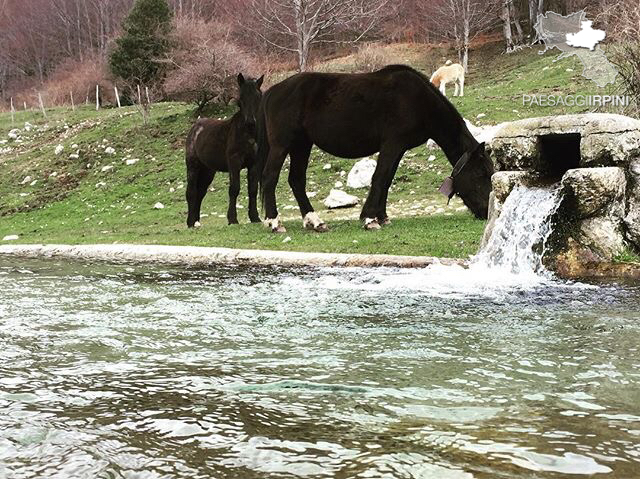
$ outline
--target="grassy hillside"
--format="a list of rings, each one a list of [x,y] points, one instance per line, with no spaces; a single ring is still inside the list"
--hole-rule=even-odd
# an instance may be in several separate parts
[[[322,201],[337,182],[345,183],[344,189],[364,200],[367,191],[346,189],[346,174],[354,163],[314,150],[309,172],[308,191],[316,194],[311,200],[332,229],[327,235],[303,231],[296,203],[286,183],[286,171],[282,174],[278,192],[279,207],[289,231],[285,236],[272,235],[260,225],[247,224],[245,196],[240,199],[239,219],[246,224],[226,226],[227,176],[219,173],[203,204],[203,228],[187,231],[183,142],[192,121],[191,107],[176,102],[154,105],[151,123],[145,127],[134,108],[96,110],[86,107],[73,112],[63,109],[48,110],[46,119],[38,112],[19,112],[12,126],[10,114],[0,114],[0,240],[7,235],[19,235],[22,243],[127,243],[176,244],[334,252],[368,252],[463,257],[475,252],[485,224],[473,218],[458,199],[447,205],[436,189],[451,170],[442,153],[423,146],[407,153],[398,171],[389,197],[392,225],[377,232],[364,232],[357,219],[361,207],[345,210],[325,211]],[[535,116],[576,112],[581,109],[523,108],[521,95],[535,93],[604,93],[580,75],[581,65],[570,59],[554,63],[556,51],[541,55],[531,48],[511,55],[500,54],[499,46],[489,44],[473,52],[464,98],[452,99],[465,118],[480,125]],[[407,45],[391,45],[386,53],[398,63],[409,63],[429,74],[434,66],[453,56],[449,50]],[[323,70],[348,71],[353,67],[349,56],[318,66]],[[20,129],[17,142],[7,136],[13,127]],[[158,201],[164,205],[163,209],[153,208]],[[217,117],[231,112],[218,110]],[[64,149],[56,154],[58,144]]]

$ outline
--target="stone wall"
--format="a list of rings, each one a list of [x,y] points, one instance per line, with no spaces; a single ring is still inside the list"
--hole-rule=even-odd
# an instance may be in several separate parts
[[[488,148],[497,172],[492,179],[493,189],[489,221],[485,237],[489,235],[505,199],[517,184],[534,185],[560,181],[563,191],[563,199],[558,212],[557,238],[556,257],[588,258],[588,261],[610,261],[625,250],[626,245],[640,252],[640,121],[620,115],[608,114],[583,114],[528,119],[506,124],[497,133]],[[559,149],[553,149],[551,154],[544,146],[549,138],[566,140]]]

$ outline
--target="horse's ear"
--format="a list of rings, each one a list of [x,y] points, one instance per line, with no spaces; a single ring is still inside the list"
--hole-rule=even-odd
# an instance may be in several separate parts
[[[245,83],[245,79],[242,73],[238,73],[237,80],[238,84],[240,87]]]
[[[264,75],[263,75],[256,80],[256,85],[257,83],[258,88],[261,88],[264,78]]]

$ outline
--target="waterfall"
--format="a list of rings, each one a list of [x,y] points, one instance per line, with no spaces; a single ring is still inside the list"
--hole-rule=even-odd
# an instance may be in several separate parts
[[[551,218],[558,208],[561,200],[561,190],[559,185],[545,188],[535,187],[525,187],[518,184],[503,203],[501,214],[496,222],[490,238],[485,246],[472,261],[471,269],[482,269],[514,275],[544,275],[546,271],[543,265],[542,260],[545,251],[546,243],[552,231]]]

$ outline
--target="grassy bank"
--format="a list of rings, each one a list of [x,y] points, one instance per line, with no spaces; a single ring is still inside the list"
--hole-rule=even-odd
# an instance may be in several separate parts
[[[185,173],[183,153],[183,140],[192,120],[191,107],[176,102],[154,105],[150,124],[144,127],[134,108],[95,110],[91,108],[50,110],[46,119],[39,113],[19,112],[12,126],[10,114],[0,114],[0,153],[0,237],[19,234],[22,243],[110,243],[114,242],[198,245],[307,251],[407,254],[464,257],[476,251],[485,223],[474,219],[457,199],[447,206],[445,199],[437,194],[437,187],[451,169],[441,152],[423,146],[407,153],[398,171],[389,198],[393,224],[378,232],[366,233],[357,220],[360,208],[326,211],[321,202],[339,181],[346,191],[364,200],[368,191],[346,189],[346,175],[354,163],[314,150],[308,177],[308,191],[315,194],[311,200],[332,229],[327,235],[303,232],[296,204],[286,182],[286,169],[278,187],[279,206],[289,232],[290,241],[266,231],[259,225],[246,224],[246,198],[240,197],[239,219],[244,225],[226,226],[227,175],[219,174],[203,203],[203,227],[198,230],[186,230]],[[464,98],[452,99],[464,116],[479,125],[536,116],[576,112],[581,109],[522,108],[522,93],[603,93],[594,84],[580,77],[581,65],[571,59],[553,63],[556,53],[540,55],[534,49],[502,56],[497,45],[487,45],[474,52]],[[410,63],[430,74],[429,68],[452,56],[447,50],[403,45],[386,46],[396,61]],[[330,61],[323,69],[350,70],[349,57]],[[14,126],[20,129],[18,143],[6,136]],[[153,208],[156,203],[162,203],[163,209]],[[217,117],[230,111],[218,111]]]

